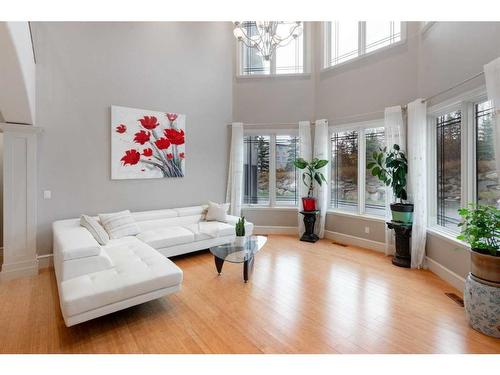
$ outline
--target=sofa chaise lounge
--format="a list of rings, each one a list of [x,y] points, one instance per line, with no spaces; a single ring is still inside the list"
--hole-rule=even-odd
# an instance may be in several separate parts
[[[136,236],[128,236],[111,240],[105,245],[100,245],[88,230],[80,225],[80,219],[59,220],[53,223],[54,264],[62,314],[67,327],[135,305],[155,299],[180,290],[183,277],[182,270],[167,258],[174,256],[205,249],[234,240],[237,217],[228,215],[225,222],[204,220],[205,206],[194,206],[181,208],[156,210],[131,213],[141,232]],[[253,223],[246,222],[246,233],[251,234],[253,230]]]

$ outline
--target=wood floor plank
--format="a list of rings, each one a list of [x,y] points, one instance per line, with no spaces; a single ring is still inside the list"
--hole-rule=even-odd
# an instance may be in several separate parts
[[[249,283],[242,283],[242,265],[225,263],[221,277],[216,273],[212,255],[205,251],[172,259],[185,273],[181,292],[69,328],[65,327],[60,311],[55,277],[52,269],[42,270],[38,276],[0,283],[0,353],[304,353],[500,353],[500,341],[483,335],[470,328],[465,321],[464,309],[445,296],[444,292],[459,292],[429,271],[404,269],[393,266],[389,258],[379,253],[350,246],[344,248],[325,239],[313,244],[298,241],[294,236],[270,235],[263,250],[257,255],[254,272]]]

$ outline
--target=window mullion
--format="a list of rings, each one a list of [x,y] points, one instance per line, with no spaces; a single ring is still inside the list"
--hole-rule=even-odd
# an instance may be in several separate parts
[[[276,137],[275,133],[270,135],[269,168],[269,186],[270,206],[273,207],[276,205]]]
[[[366,22],[361,20],[358,24],[358,52],[359,56],[364,55],[366,50]]]
[[[476,192],[476,157],[475,148],[476,144],[475,139],[475,118],[474,103],[470,102],[465,104],[463,109],[467,115],[462,117],[461,131],[462,133],[461,145],[462,159],[461,165],[462,171],[462,197],[461,206],[464,207],[470,202],[475,202]]]
[[[366,146],[365,129],[360,129],[358,132],[358,214],[365,214],[365,201],[366,179],[366,163],[365,159],[366,151],[365,153]]]

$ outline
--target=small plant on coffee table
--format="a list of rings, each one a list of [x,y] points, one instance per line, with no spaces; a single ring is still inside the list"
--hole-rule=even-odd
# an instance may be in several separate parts
[[[240,218],[239,218],[235,226],[236,236],[240,237],[244,237],[245,235],[245,219],[246,218],[242,217]]]

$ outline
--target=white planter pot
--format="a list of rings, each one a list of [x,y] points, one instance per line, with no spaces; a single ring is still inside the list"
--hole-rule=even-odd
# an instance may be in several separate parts
[[[236,246],[241,246],[242,248],[245,244],[246,242],[246,237],[244,236],[236,236],[235,243]]]

